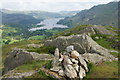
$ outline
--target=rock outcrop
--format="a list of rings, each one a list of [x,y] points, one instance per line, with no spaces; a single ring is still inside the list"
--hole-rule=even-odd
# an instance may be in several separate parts
[[[55,63],[54,63],[52,68],[50,70],[55,72],[59,74],[60,76],[70,78],[70,79],[77,78],[84,79],[82,78],[86,76],[86,72],[88,72],[88,67],[86,62],[84,58],[85,57],[80,56],[82,55],[80,54],[75,50],[74,51],[74,47],[73,45],[72,48],[73,50],[72,50],[68,52],[69,48],[71,48],[71,46],[68,46],[66,49],[66,51],[59,54],[60,56],[58,57],[57,58],[55,54],[54,57],[58,59],[53,59],[53,62],[57,62]],[[55,52],[56,54],[56,49]],[[68,47],[68,51],[67,49]],[[55,65],[56,63],[56,67]]]
[[[44,45],[45,44],[47,46],[54,46],[60,49],[60,51],[63,51],[67,46],[72,45],[73,45],[75,50],[76,50],[80,53],[82,54],[87,53],[93,53],[98,54],[102,56],[106,57],[107,60],[114,60],[115,58],[111,55],[109,54],[109,50],[105,48],[104,48],[95,42],[91,37],[86,34],[80,34],[82,35],[77,35],[65,36],[61,36],[54,39],[45,41]],[[69,51],[70,48],[66,49],[68,50],[67,52],[69,52]]]
[[[14,48],[12,52],[10,52],[5,61],[4,66],[4,70],[3,74],[15,68],[16,68],[16,67],[28,62],[35,60],[52,60],[53,57],[48,54],[40,54],[33,52],[28,52],[23,49]]]
[[[43,45],[33,44],[28,44],[27,47],[31,47],[38,48]]]
[[[77,32],[79,34],[87,33],[94,34],[99,34],[112,35],[117,35],[115,32],[108,30],[104,27],[96,25],[93,25],[95,26],[87,27]]]
[[[90,54],[92,53],[84,53],[86,54],[82,54],[82,58],[83,56],[85,60],[92,63],[96,64],[100,62],[109,61],[103,56],[101,56],[95,53]]]
[[[113,56],[109,54],[109,58],[108,58],[104,55],[99,54],[95,53],[87,53],[81,54],[75,50],[74,51],[74,46],[72,45],[68,46],[65,48],[65,51],[63,51],[60,53],[58,48],[55,49],[54,58],[52,62],[52,68],[50,70],[57,73],[58,75],[62,77],[66,77],[72,79],[77,78],[82,79],[87,75],[85,74],[89,71],[88,67],[88,63],[90,63],[97,64],[101,62],[108,61],[117,60],[117,59],[113,57]],[[57,53],[57,57],[56,55]],[[113,58],[115,59],[112,59]]]

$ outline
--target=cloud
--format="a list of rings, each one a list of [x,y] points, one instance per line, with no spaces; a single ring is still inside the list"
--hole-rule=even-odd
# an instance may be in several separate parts
[[[92,1],[86,0],[8,0],[10,1],[6,0],[1,0],[2,6],[2,8],[16,10],[40,10],[45,11],[56,12],[64,10],[70,11],[75,10],[80,10],[87,9],[95,5],[108,3],[109,2],[113,0],[90,0]]]
[[[8,0],[10,1],[6,0],[1,0],[1,2],[110,2],[114,0]]]

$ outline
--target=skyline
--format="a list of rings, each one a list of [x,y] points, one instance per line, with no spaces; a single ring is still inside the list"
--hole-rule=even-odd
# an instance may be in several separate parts
[[[26,11],[37,10],[51,12],[67,11],[74,11],[78,10],[76,11],[80,10],[79,11],[81,10],[88,9],[96,5],[102,4],[106,4],[113,1],[114,0],[109,0],[103,1],[105,0],[98,1],[100,0],[94,0],[90,1],[86,0],[82,1],[83,0],[73,0],[75,1],[71,0],[65,0],[67,1],[59,0],[44,0],[46,1],[40,0],[29,1],[27,0],[8,0],[10,1],[5,0],[1,0],[1,4],[0,7],[1,9],[16,10],[20,11],[24,11],[28,10]]]

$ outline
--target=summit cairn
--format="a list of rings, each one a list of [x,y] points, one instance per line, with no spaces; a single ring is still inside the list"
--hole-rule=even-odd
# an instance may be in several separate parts
[[[58,51],[60,50],[57,48],[55,50],[55,54],[53,55],[55,55],[53,60],[53,64],[54,63],[52,68],[50,70],[55,72],[59,74],[60,76],[70,78],[70,79],[74,78],[78,78],[83,79],[83,77],[85,77],[87,72],[88,72],[87,62],[85,60],[81,55],[82,54],[79,54],[75,49],[74,51],[74,46],[71,45],[67,47],[64,52],[60,53]],[[59,53],[59,57],[58,54],[58,52]]]

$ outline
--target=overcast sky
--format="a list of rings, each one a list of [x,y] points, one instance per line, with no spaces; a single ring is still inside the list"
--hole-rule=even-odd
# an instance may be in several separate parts
[[[66,11],[72,11],[79,10],[88,9],[95,5],[101,4],[105,4],[113,1],[115,0],[0,0],[0,8],[4,9],[17,10],[36,10],[47,11],[51,12]]]

